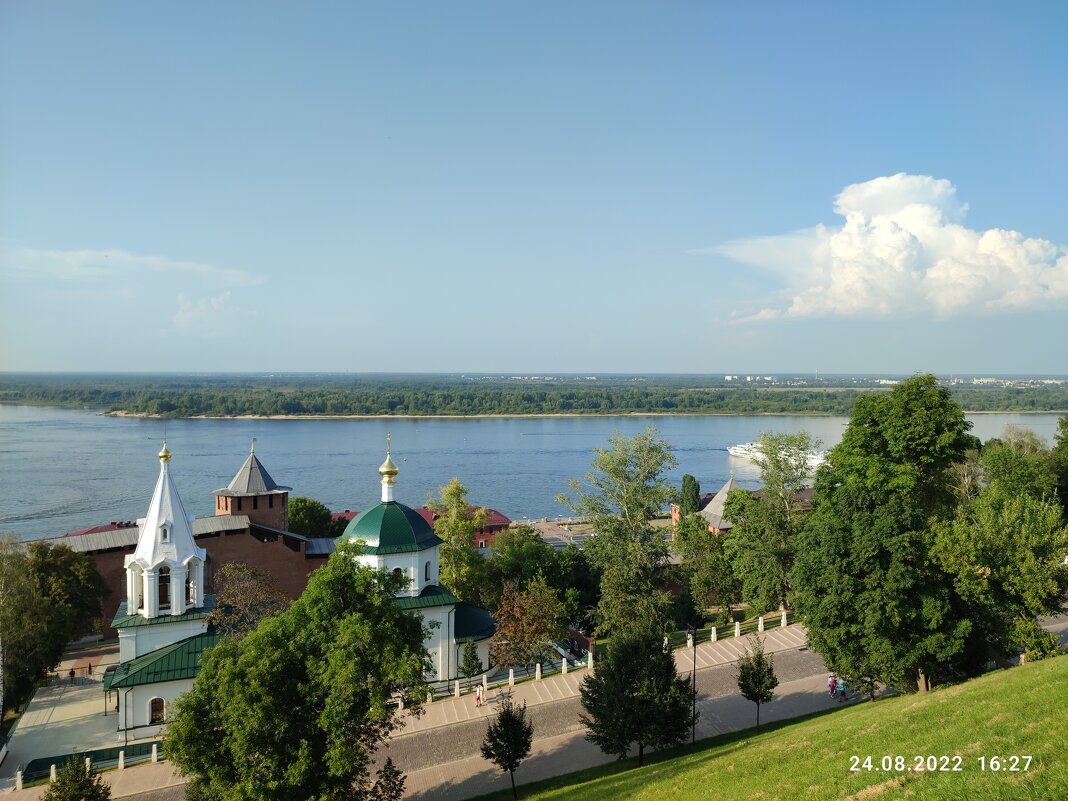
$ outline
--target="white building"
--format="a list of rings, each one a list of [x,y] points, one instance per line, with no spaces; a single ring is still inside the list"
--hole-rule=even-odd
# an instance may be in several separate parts
[[[168,469],[171,454],[165,444],[160,454],[160,474],[145,518],[138,521],[138,541],[134,553],[126,558],[126,601],[120,605],[112,625],[119,632],[120,664],[105,676],[104,690],[117,693],[118,730],[137,730],[135,737],[156,735],[167,716],[169,703],[191,688],[203,651],[218,642],[217,635],[208,633],[208,618],[213,608],[213,598],[204,594],[205,550],[195,545],[190,517],[186,515]]]
[[[431,628],[425,644],[434,667],[427,680],[434,682],[457,678],[464,645],[470,641],[476,642],[480,660],[485,668],[489,667],[489,640],[494,631],[494,621],[486,610],[460,601],[439,583],[439,560],[438,547],[442,541],[423,517],[414,510],[394,500],[394,483],[399,470],[392,461],[387,439],[387,458],[379,469],[382,489],[381,502],[367,510],[351,521],[337,542],[361,540],[365,549],[359,560],[368,566],[401,574],[409,579],[408,589],[397,596],[396,602],[401,608],[417,612]]]

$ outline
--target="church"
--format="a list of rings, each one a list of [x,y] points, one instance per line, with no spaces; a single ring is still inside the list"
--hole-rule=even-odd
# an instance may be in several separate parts
[[[387,456],[378,471],[381,477],[381,501],[352,520],[338,539],[338,543],[357,540],[363,542],[363,554],[358,558],[365,565],[403,575],[409,579],[408,590],[397,597],[396,602],[401,608],[419,613],[431,630],[425,644],[433,665],[431,681],[446,681],[457,676],[463,648],[467,642],[475,642],[481,663],[489,666],[489,641],[495,630],[494,620],[486,610],[460,601],[439,583],[439,546],[442,542],[426,519],[413,509],[394,500],[394,490],[398,469],[391,458],[389,440],[387,435]]]
[[[120,663],[105,676],[104,687],[109,703],[114,692],[120,731],[136,730],[137,737],[155,736],[166,721],[169,704],[192,687],[203,652],[220,640],[208,624],[216,599],[205,592],[208,555],[194,534],[194,518],[186,514],[168,467],[172,456],[165,443],[159,454],[160,472],[145,518],[138,521],[135,551],[124,558],[126,600],[119,604],[111,625],[119,636]],[[353,519],[337,542],[360,540],[363,545],[360,563],[406,576],[410,584],[395,598],[398,606],[421,616],[428,633],[425,643],[433,667],[426,677],[433,684],[456,678],[465,644],[474,641],[482,664],[489,666],[489,643],[495,623],[487,611],[461,601],[438,584],[440,539],[421,514],[393,499],[398,470],[391,457],[388,437],[386,460],[379,469],[382,490],[381,502]],[[256,459],[254,449],[228,489],[217,491],[216,515],[232,512],[231,498],[244,497],[233,487],[253,484],[256,492],[279,496],[277,513],[284,520],[287,488],[276,486]]]

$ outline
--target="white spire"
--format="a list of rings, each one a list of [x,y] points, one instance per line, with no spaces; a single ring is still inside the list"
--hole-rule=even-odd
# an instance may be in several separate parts
[[[159,456],[161,465],[160,472],[145,518],[139,522],[138,543],[132,556],[127,559],[129,614],[139,611],[146,617],[158,617],[161,607],[168,607],[172,615],[181,615],[190,607],[203,606],[203,566],[207,552],[196,545],[191,526],[192,518],[186,515],[176,488],[169,474],[170,453],[165,442]],[[166,591],[160,591],[160,584],[170,584]]]

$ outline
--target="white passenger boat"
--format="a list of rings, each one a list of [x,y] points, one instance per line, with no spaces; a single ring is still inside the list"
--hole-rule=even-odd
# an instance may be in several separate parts
[[[742,444],[729,446],[727,449],[729,455],[734,457],[746,459],[754,462],[758,462],[762,456],[757,443],[752,442]],[[827,451],[810,451],[807,455],[808,466],[814,470],[820,466],[826,459],[827,455]]]

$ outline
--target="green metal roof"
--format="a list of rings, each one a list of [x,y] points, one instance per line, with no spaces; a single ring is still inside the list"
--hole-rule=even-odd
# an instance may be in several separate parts
[[[203,633],[158,649],[117,666],[115,670],[107,674],[104,681],[104,689],[108,690],[182,679],[194,678],[199,670],[201,659],[204,652],[215,645],[222,639],[221,635],[214,633]]]
[[[409,610],[459,604],[459,599],[442,587],[435,585],[427,585],[417,597],[403,596],[396,597],[394,601],[399,608]]]
[[[495,622],[490,613],[484,609],[461,601],[457,607],[454,625],[455,641],[461,643],[486,639],[492,636],[495,631]]]
[[[412,509],[400,503],[390,501],[380,503],[364,512],[350,522],[343,533],[337,540],[337,544],[358,539],[366,542],[365,553],[373,555],[383,555],[422,551],[443,543],[425,519]]]
[[[138,614],[131,615],[127,611],[127,601],[121,602],[110,627],[115,629],[164,624],[199,619],[208,617],[215,608],[215,595],[207,595],[203,606],[189,610],[181,615],[174,616],[164,613],[155,618],[146,618]]]

